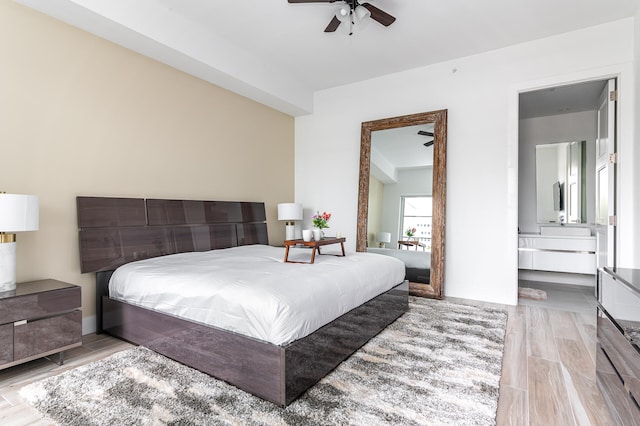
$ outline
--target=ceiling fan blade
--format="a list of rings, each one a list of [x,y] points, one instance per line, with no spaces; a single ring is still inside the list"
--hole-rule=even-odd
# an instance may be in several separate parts
[[[332,3],[336,1],[337,0],[288,0],[288,3],[312,3],[321,2]]]
[[[325,29],[324,32],[335,32],[339,26],[341,22],[335,15],[333,18]]]
[[[376,21],[385,26],[391,25],[396,19],[396,18],[389,14],[374,6],[369,3],[362,3],[361,5],[370,11],[372,19]]]
[[[434,137],[434,133],[421,130],[419,130],[417,134],[423,136],[425,136]]]

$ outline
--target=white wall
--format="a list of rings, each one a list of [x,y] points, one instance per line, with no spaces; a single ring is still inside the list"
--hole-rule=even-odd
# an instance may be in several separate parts
[[[595,141],[597,129],[597,111],[585,111],[581,112],[519,120],[519,167],[518,172],[519,180],[518,185],[519,210],[518,225],[522,232],[539,232],[536,214],[536,146],[542,144],[586,140],[587,159],[586,163],[587,175],[586,183],[587,187],[587,222],[593,225],[595,208]]]
[[[633,99],[636,106],[640,106],[640,6],[636,12],[635,19],[634,46],[634,61],[635,93]],[[636,148],[633,165],[636,165],[632,179],[632,183],[638,188],[640,188],[640,148]],[[635,120],[634,137],[635,142],[633,146],[640,146],[640,120]],[[640,197],[637,197],[633,205],[633,211],[640,212]],[[634,241],[640,241],[640,226],[637,226],[633,235]],[[638,266],[638,264],[633,261],[627,266]],[[636,252],[640,253],[640,246]]]
[[[332,226],[346,235],[348,248],[354,250],[356,235],[360,130],[361,122],[412,113],[448,109],[448,120],[445,295],[512,304],[517,302],[517,252],[518,182],[517,101],[518,91],[609,74],[619,74],[627,90],[634,90],[630,72],[633,56],[633,18],[611,23],[511,47],[323,91],[315,93],[314,114],[296,118],[296,200],[313,209],[326,210],[333,213]],[[633,126],[633,104],[625,101],[619,124],[627,130]],[[623,144],[629,144],[629,131],[624,131]],[[633,192],[626,188],[620,188],[623,194]]]

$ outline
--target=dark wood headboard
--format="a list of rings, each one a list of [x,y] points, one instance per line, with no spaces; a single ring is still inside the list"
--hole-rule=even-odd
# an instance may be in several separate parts
[[[268,244],[265,205],[261,202],[248,202],[172,200],[133,198],[77,197],[77,213],[79,230],[81,273],[115,270],[119,266],[132,261],[178,253],[210,250],[256,244]]]

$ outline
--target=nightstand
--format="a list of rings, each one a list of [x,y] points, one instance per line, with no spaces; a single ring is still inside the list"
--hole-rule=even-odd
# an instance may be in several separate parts
[[[75,285],[50,279],[22,283],[18,283],[15,291],[0,292],[0,370],[35,359],[58,353],[60,354],[60,365],[63,361],[62,352],[82,344],[81,288]]]

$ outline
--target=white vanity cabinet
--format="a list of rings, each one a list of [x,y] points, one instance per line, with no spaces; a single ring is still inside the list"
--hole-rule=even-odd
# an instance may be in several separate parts
[[[560,236],[533,234],[520,234],[518,251],[519,257],[519,269],[586,274],[596,274],[596,261],[595,257],[596,245],[595,236]]]

